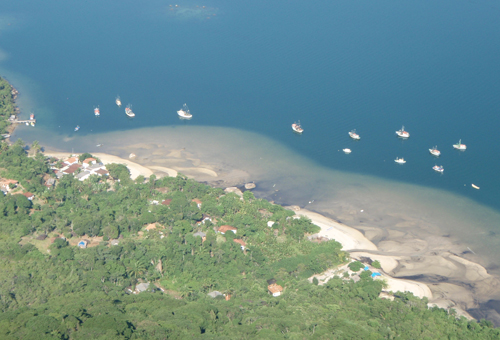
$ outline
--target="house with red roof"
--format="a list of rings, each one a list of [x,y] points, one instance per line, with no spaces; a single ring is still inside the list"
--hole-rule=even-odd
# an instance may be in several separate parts
[[[76,171],[77,170],[81,168],[81,165],[77,163],[75,163],[66,168],[61,169],[63,174],[74,174]]]
[[[71,157],[69,158],[62,163],[66,166],[69,166],[75,164],[79,163],[78,162],[78,158],[76,157]]]
[[[88,158],[86,159],[82,162],[82,166],[85,168],[89,166],[97,163],[97,160],[94,158]]]
[[[196,199],[192,199],[192,202],[196,203],[198,208],[201,209],[202,201],[198,199],[194,198]]]
[[[17,187],[18,183],[18,181],[17,180],[9,179],[2,179],[4,180],[0,180],[0,190],[6,193],[11,191],[11,184],[15,187]]]
[[[167,200],[163,200],[161,203],[162,205],[169,206],[171,203],[172,199],[165,199]]]
[[[242,250],[245,250],[246,246],[246,243],[241,239],[233,239],[233,241],[239,244],[240,244]]]
[[[283,287],[274,283],[270,285],[269,284],[268,289],[269,293],[273,295],[275,297],[280,296],[282,291],[283,291]]]
[[[31,192],[28,192],[21,194],[24,195],[27,199],[31,201],[35,197],[34,194],[30,193]]]
[[[224,225],[220,227],[219,228],[217,231],[222,234],[224,234],[229,231],[233,232],[235,235],[237,232],[237,228],[228,225]]]

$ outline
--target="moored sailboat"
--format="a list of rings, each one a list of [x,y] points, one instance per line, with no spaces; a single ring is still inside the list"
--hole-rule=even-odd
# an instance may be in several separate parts
[[[461,138],[458,143],[453,145],[454,148],[458,150],[462,150],[460,151],[466,150],[466,145],[461,143]]]
[[[182,108],[176,112],[178,113],[178,114],[181,119],[190,119],[192,118],[192,114],[191,114],[189,109],[187,105],[188,104],[184,104]]]
[[[131,107],[133,106],[130,104],[129,103],[125,109],[125,112],[127,116],[131,117],[135,117],[135,113],[133,112]]]
[[[429,149],[429,152],[433,155],[437,157],[440,156],[440,152],[437,148],[437,146],[432,147],[434,148]]]
[[[403,128],[397,131],[396,132],[397,135],[402,138],[409,138],[410,136],[409,132],[408,132],[404,130],[404,126],[401,127]]]
[[[115,99],[115,102],[118,107],[121,107],[122,103],[120,98],[118,95]]]

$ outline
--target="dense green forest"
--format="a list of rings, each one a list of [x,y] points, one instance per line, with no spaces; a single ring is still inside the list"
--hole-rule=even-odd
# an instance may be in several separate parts
[[[12,92],[13,88],[6,80],[0,77],[0,134],[5,134],[7,131],[7,127],[11,124],[7,121],[10,116],[15,114],[15,109],[16,107],[14,102],[14,98]]]
[[[55,162],[36,152],[29,157],[21,140],[10,146],[3,142],[0,146],[0,178],[19,180],[19,186],[0,198],[0,339],[316,339],[499,339],[500,331],[487,321],[468,321],[438,308],[429,309],[426,301],[405,293],[395,293],[395,301],[378,298],[384,282],[372,279],[369,271],[362,272],[358,283],[347,277],[336,277],[323,286],[308,282],[307,277],[348,261],[348,256],[335,241],[311,242],[305,236],[320,230],[306,218],[294,218],[292,211],[257,198],[249,191],[243,192],[243,197],[201,184],[182,176],[157,179],[140,177],[132,181],[126,167],[117,164],[109,167],[110,180],[95,176],[81,182],[69,175],[63,176],[51,189],[44,185],[49,177],[55,178],[49,164]],[[269,279],[275,279],[284,289],[281,296],[274,297],[267,292]],[[214,231],[223,224],[237,228],[236,234],[229,231],[223,235]],[[138,294],[131,293],[142,283],[150,282],[149,288]],[[82,249],[73,244],[83,239],[90,240],[89,247]],[[35,193],[33,202],[18,193],[27,191]],[[215,298],[206,295],[214,290],[225,294]],[[234,239],[242,240],[246,245],[244,251]],[[194,236],[196,232],[203,232],[206,237]],[[193,199],[202,201],[200,208]]]

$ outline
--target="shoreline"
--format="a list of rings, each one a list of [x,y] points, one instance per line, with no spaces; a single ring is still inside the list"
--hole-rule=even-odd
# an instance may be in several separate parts
[[[368,258],[381,262],[381,273],[388,286],[384,291],[408,291],[421,298],[427,297],[429,307],[437,306],[448,310],[452,308],[456,310],[458,315],[474,319],[467,311],[479,308],[480,302],[474,295],[473,285],[481,286],[484,290],[487,286],[497,287],[500,283],[497,278],[489,274],[483,266],[461,257],[453,247],[436,252],[433,248],[430,254],[419,247],[421,240],[415,239],[402,243],[384,244],[383,250],[377,244],[377,233],[372,233],[341,223],[321,212],[316,212],[296,206],[284,206],[296,212],[296,216],[305,216],[322,229],[317,236],[333,239],[342,244],[343,248],[354,259]],[[188,177],[206,184],[223,188],[231,186],[243,186],[248,180],[248,173],[241,171],[219,169],[190,157],[181,150],[173,150],[165,156],[181,159],[185,157],[191,160],[192,166],[187,167],[185,162],[172,162],[169,167],[136,163],[137,156],[130,154],[132,160],[106,153],[90,152],[105,164],[118,163],[126,165],[130,170],[132,180],[141,175],[147,178],[154,173],[158,177],[168,176],[173,177],[187,169],[189,173]],[[70,156],[70,152],[46,150],[43,154],[60,158]],[[323,280],[336,274],[334,268],[322,273]],[[414,244],[410,249],[403,253],[400,247],[407,247],[409,242]],[[431,279],[437,275],[441,276],[441,282]]]

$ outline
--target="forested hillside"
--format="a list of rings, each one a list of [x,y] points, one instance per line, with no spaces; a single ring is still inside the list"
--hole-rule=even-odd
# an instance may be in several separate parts
[[[15,114],[15,107],[14,98],[12,93],[13,89],[11,85],[4,79],[0,77],[0,134],[3,134],[7,132],[7,127],[11,124],[7,121],[10,116]]]
[[[499,339],[500,332],[485,321],[479,322],[458,319],[439,308],[428,309],[426,302],[409,294],[397,293],[394,301],[378,298],[384,282],[370,278],[370,271],[364,271],[356,283],[349,277],[337,277],[322,286],[311,283],[306,278],[349,260],[336,241],[311,242],[304,236],[319,231],[307,218],[293,218],[293,212],[255,197],[247,190],[243,197],[198,183],[183,176],[130,180],[127,169],[119,164],[109,167],[112,180],[94,176],[82,182],[67,174],[52,187],[46,186],[47,180],[55,177],[46,158],[38,152],[29,158],[21,140],[12,145],[0,144],[0,178],[19,181],[6,195],[0,194],[0,339],[365,339]],[[284,289],[279,297],[268,293],[268,284],[272,278]],[[235,232],[216,233],[223,225],[234,227]],[[82,239],[89,245],[85,249],[75,246]],[[22,194],[28,191],[36,195],[32,201]],[[215,291],[222,293],[214,298],[207,294]],[[145,282],[150,286],[137,293]]]

